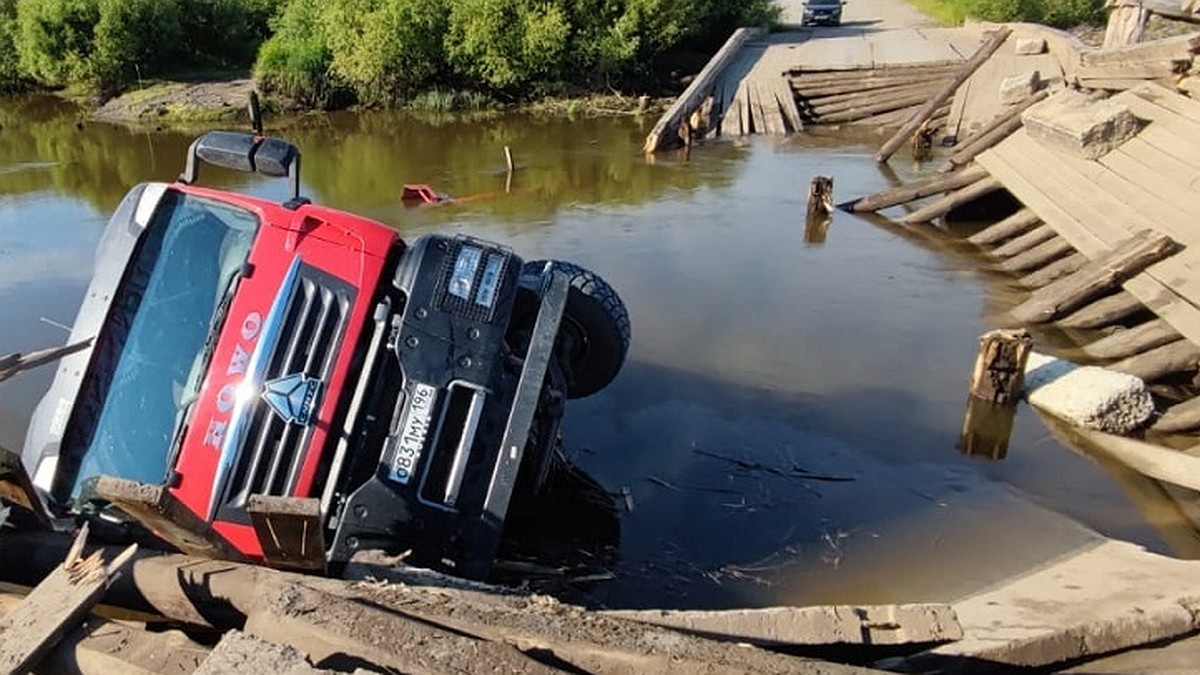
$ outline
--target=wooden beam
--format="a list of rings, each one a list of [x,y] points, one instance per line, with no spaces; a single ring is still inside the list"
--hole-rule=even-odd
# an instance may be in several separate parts
[[[1136,376],[1147,382],[1152,382],[1177,373],[1193,373],[1200,367],[1200,347],[1185,339],[1179,339],[1112,364],[1111,369]]]
[[[706,65],[683,93],[664,114],[652,129],[644,144],[644,152],[649,154],[656,152],[662,148],[667,139],[675,138],[680,123],[709,95],[718,77],[735,57],[747,41],[762,36],[765,32],[760,28],[743,28],[737,29]]]
[[[1083,52],[1080,61],[1083,66],[1097,66],[1127,64],[1139,62],[1156,61],[1189,60],[1200,48],[1200,33],[1194,32],[1186,34],[1132,44],[1115,48],[1107,48]]]
[[[886,162],[931,115],[939,107],[951,97],[962,83],[966,81],[1004,42],[1012,31],[1009,27],[1005,26],[996,30],[991,36],[947,83],[899,130],[884,144],[875,156],[875,162]]]
[[[1151,429],[1161,433],[1174,433],[1192,431],[1200,428],[1200,397],[1196,397],[1170,407],[1152,424]]]
[[[248,501],[246,509],[263,551],[264,560],[269,567],[325,572],[326,562],[323,528],[321,523],[320,500],[315,498],[299,498],[259,495],[252,495]]]
[[[929,222],[948,213],[952,210],[1003,188],[1003,184],[996,178],[990,176],[975,183],[957,190],[932,203],[909,214],[902,219],[903,223],[910,224]]]
[[[1075,253],[1056,261],[1039,270],[1030,273],[1018,280],[1018,284],[1026,288],[1040,288],[1077,271],[1087,264],[1088,260],[1086,256],[1081,253]]]
[[[106,565],[99,552],[85,559],[80,555],[86,543],[88,529],[85,523],[68,553],[65,561],[40,582],[17,608],[0,619],[0,673],[26,673],[40,662],[68,631],[72,630],[93,607],[99,603],[110,581],[131,558],[137,547],[133,544]]]
[[[1132,328],[1120,330],[1087,345],[1081,349],[1082,353],[1093,359],[1102,360],[1123,359],[1183,338],[1165,319],[1157,318]]]
[[[1126,280],[1136,275],[1151,265],[1172,255],[1178,248],[1174,241],[1163,235],[1145,229],[1115,246],[1111,253],[1090,263],[1076,273],[1055,282],[1037,291],[1025,302],[1012,311],[1012,316],[1019,322],[1025,324],[1043,323],[1064,316],[1096,299]]]
[[[1128,292],[1122,290],[1093,302],[1058,321],[1059,325],[1069,328],[1086,329],[1094,329],[1116,323],[1147,309],[1140,299]]]
[[[1045,99],[1049,94],[1048,90],[1043,89],[1026,98],[988,123],[974,136],[966,140],[946,161],[940,170],[944,172],[951,171],[971,163],[976,156],[997,144],[1022,126],[1021,113],[1032,105]]]
[[[1075,250],[1067,240],[1057,235],[1049,240],[1022,253],[1002,262],[998,266],[999,270],[1013,274],[1017,274],[1043,267],[1069,254]]]
[[[238,551],[204,519],[186,507],[165,487],[145,484],[105,475],[97,479],[96,494],[109,501],[169,543],[185,553],[196,556],[229,560],[245,560],[244,556]]]
[[[999,258],[1009,258],[1031,249],[1043,243],[1052,239],[1057,235],[1054,229],[1048,225],[1042,224],[1023,234],[1012,239],[990,252],[991,256]]]
[[[858,213],[872,212],[963,187],[980,181],[990,175],[981,166],[974,165],[948,175],[934,176],[921,182],[886,190],[839,205],[841,210]]]
[[[1027,207],[1022,207],[1018,211],[996,223],[968,238],[969,242],[978,246],[989,246],[1019,235],[1033,228],[1041,222],[1037,214]]]

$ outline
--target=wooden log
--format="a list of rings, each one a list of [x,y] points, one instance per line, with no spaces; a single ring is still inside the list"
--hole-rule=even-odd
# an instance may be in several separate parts
[[[948,158],[940,170],[944,172],[951,171],[968,164],[978,155],[1002,141],[1022,126],[1021,113],[1033,104],[1045,99],[1048,95],[1048,90],[1041,90],[1028,97],[1009,110],[996,117],[974,136],[964,142],[959,149]]]
[[[105,475],[99,478],[96,485],[96,494],[109,501],[179,550],[192,555],[230,560],[245,560],[244,556],[206,521],[185,506],[168,490],[162,486],[149,485]]]
[[[832,110],[817,108],[813,108],[813,113],[819,123],[827,124],[852,121],[857,119],[914,105],[928,99],[928,95],[923,92],[879,101],[875,98],[873,102],[848,102],[831,106]]]
[[[1200,458],[1181,451],[1162,448],[1143,441],[1113,435],[1091,430],[1078,430],[1099,450],[1139,472],[1156,479],[1193,490],[1200,490]]]
[[[0,673],[26,673],[40,662],[68,631],[74,629],[91,608],[100,602],[110,581],[131,558],[137,547],[133,545],[116,556],[110,563],[105,564],[99,552],[85,559],[80,556],[86,542],[88,529],[85,523],[67,554],[66,559],[38,584],[17,608],[0,619]]]
[[[1090,263],[1076,273],[1055,282],[1037,291],[1025,302],[1012,311],[1012,316],[1022,324],[1042,323],[1056,319],[1082,307],[1153,264],[1173,254],[1178,248],[1174,241],[1164,235],[1144,230],[1115,245],[1111,253]]]
[[[833,197],[833,181],[831,177],[817,175],[811,179],[808,199],[807,216],[810,220],[816,217],[828,216],[834,208]]]
[[[968,238],[969,242],[981,247],[994,245],[1028,231],[1041,222],[1037,214],[1027,207],[1022,207],[1018,211],[996,223]]]
[[[1136,376],[1148,382],[1155,381],[1172,374],[1194,372],[1200,365],[1200,347],[1185,339],[1179,339],[1117,362],[1111,365],[1111,369]]]
[[[882,97],[895,97],[918,93],[930,94],[936,90],[936,84],[931,85],[922,83],[915,84],[903,83],[898,85],[866,90],[859,88],[840,94],[816,97],[812,96],[803,96],[807,106],[814,110],[822,110],[829,106],[850,101],[859,102],[877,102]]]
[[[1088,260],[1083,253],[1075,253],[1054,262],[1019,279],[1017,283],[1024,287],[1034,289],[1042,287],[1077,271],[1087,264]]]
[[[789,83],[788,85],[794,92],[796,97],[806,102],[816,103],[837,97],[843,97],[871,93],[882,96],[895,89],[911,88],[922,88],[935,91],[945,78],[941,76],[927,79],[891,78],[860,81],[845,81],[833,83],[812,85]]]
[[[875,156],[876,162],[886,162],[899,147],[904,144],[916,129],[930,117],[934,111],[953,96],[958,87],[972,75],[1003,43],[1011,33],[1011,29],[1006,26],[998,29],[991,36],[947,83],[925,104],[917,114],[884,144]]]
[[[929,222],[936,218],[944,215],[952,210],[993,192],[1002,189],[1004,185],[997,179],[989,176],[977,182],[952,192],[928,205],[916,210],[903,218],[902,222],[909,224]]]
[[[980,181],[989,175],[982,167],[974,165],[952,174],[935,176],[921,182],[886,190],[839,205],[842,210],[859,213],[876,211],[889,207],[910,202],[922,198],[960,188]]]
[[[656,124],[646,138],[643,149],[644,153],[653,153],[659,150],[665,140],[676,136],[678,127],[681,121],[708,96],[718,76],[734,58],[748,40],[761,36],[764,31],[760,28],[738,28],[717,53],[705,66],[681,96],[677,99]]]
[[[1019,236],[1012,239],[995,249],[990,253],[993,257],[1002,258],[1012,257],[1050,240],[1057,235],[1051,226],[1043,224]]]
[[[1109,49],[1130,45],[1140,42],[1145,30],[1148,13],[1146,9],[1139,4],[1127,3],[1121,3],[1110,10],[1103,43],[1104,48]]]
[[[1163,433],[1175,433],[1193,431],[1200,428],[1200,397],[1196,397],[1170,407],[1150,426],[1153,431]]]
[[[732,641],[772,647],[856,644],[884,645],[938,643],[962,639],[962,631],[951,608],[946,605],[921,603],[877,606],[770,607],[757,609],[709,610],[608,610],[604,615]]]
[[[1123,359],[1183,338],[1165,319],[1157,318],[1132,328],[1118,331],[1085,346],[1081,349],[1082,353],[1094,359],[1101,360]]]
[[[1065,239],[1056,235],[1055,237],[1026,251],[1000,263],[997,268],[1011,274],[1018,274],[1042,267],[1067,255],[1076,249]]]
[[[1124,320],[1147,309],[1139,299],[1126,291],[1122,290],[1098,300],[1060,319],[1057,324],[1067,328],[1094,329],[1113,324]]]
[[[849,121],[848,124],[859,126],[889,127],[897,127],[902,124],[918,109],[916,105]],[[949,111],[948,106],[938,110],[933,119],[945,119]]]
[[[795,88],[843,87],[852,84],[865,88],[880,85],[891,85],[899,83],[910,83],[934,81],[950,77],[962,67],[962,61],[951,65],[918,69],[898,69],[843,71],[824,71],[819,73],[785,74],[787,82]]]
[[[969,390],[970,396],[997,405],[1015,406],[1021,395],[1026,364],[1033,345],[1032,337],[1025,329],[1000,329],[988,332],[979,338],[980,347],[972,373]]]

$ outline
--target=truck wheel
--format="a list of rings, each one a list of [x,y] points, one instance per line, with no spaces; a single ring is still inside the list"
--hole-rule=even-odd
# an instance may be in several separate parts
[[[566,332],[573,342],[567,365],[570,374],[567,392],[568,398],[582,398],[601,390],[611,382],[622,366],[630,343],[630,321],[626,307],[614,289],[595,273],[568,262],[536,260],[527,262],[521,270],[524,275],[540,276],[544,273],[548,261],[552,270],[567,275],[570,285],[560,333]]]

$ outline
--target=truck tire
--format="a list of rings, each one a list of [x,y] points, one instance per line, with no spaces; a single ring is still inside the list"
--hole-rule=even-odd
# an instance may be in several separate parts
[[[583,398],[601,390],[611,382],[622,366],[630,343],[630,321],[626,307],[614,289],[597,274],[569,262],[537,260],[526,262],[522,270],[523,274],[538,276],[544,273],[548,261],[552,270],[568,276],[570,286],[560,331],[569,331],[574,343],[567,365],[570,375],[566,393],[569,398]]]

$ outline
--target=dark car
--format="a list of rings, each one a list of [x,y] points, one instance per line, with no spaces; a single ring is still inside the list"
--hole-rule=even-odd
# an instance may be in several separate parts
[[[842,0],[807,0],[803,7],[802,25],[829,25],[836,26],[841,24],[842,8],[843,4]]]

